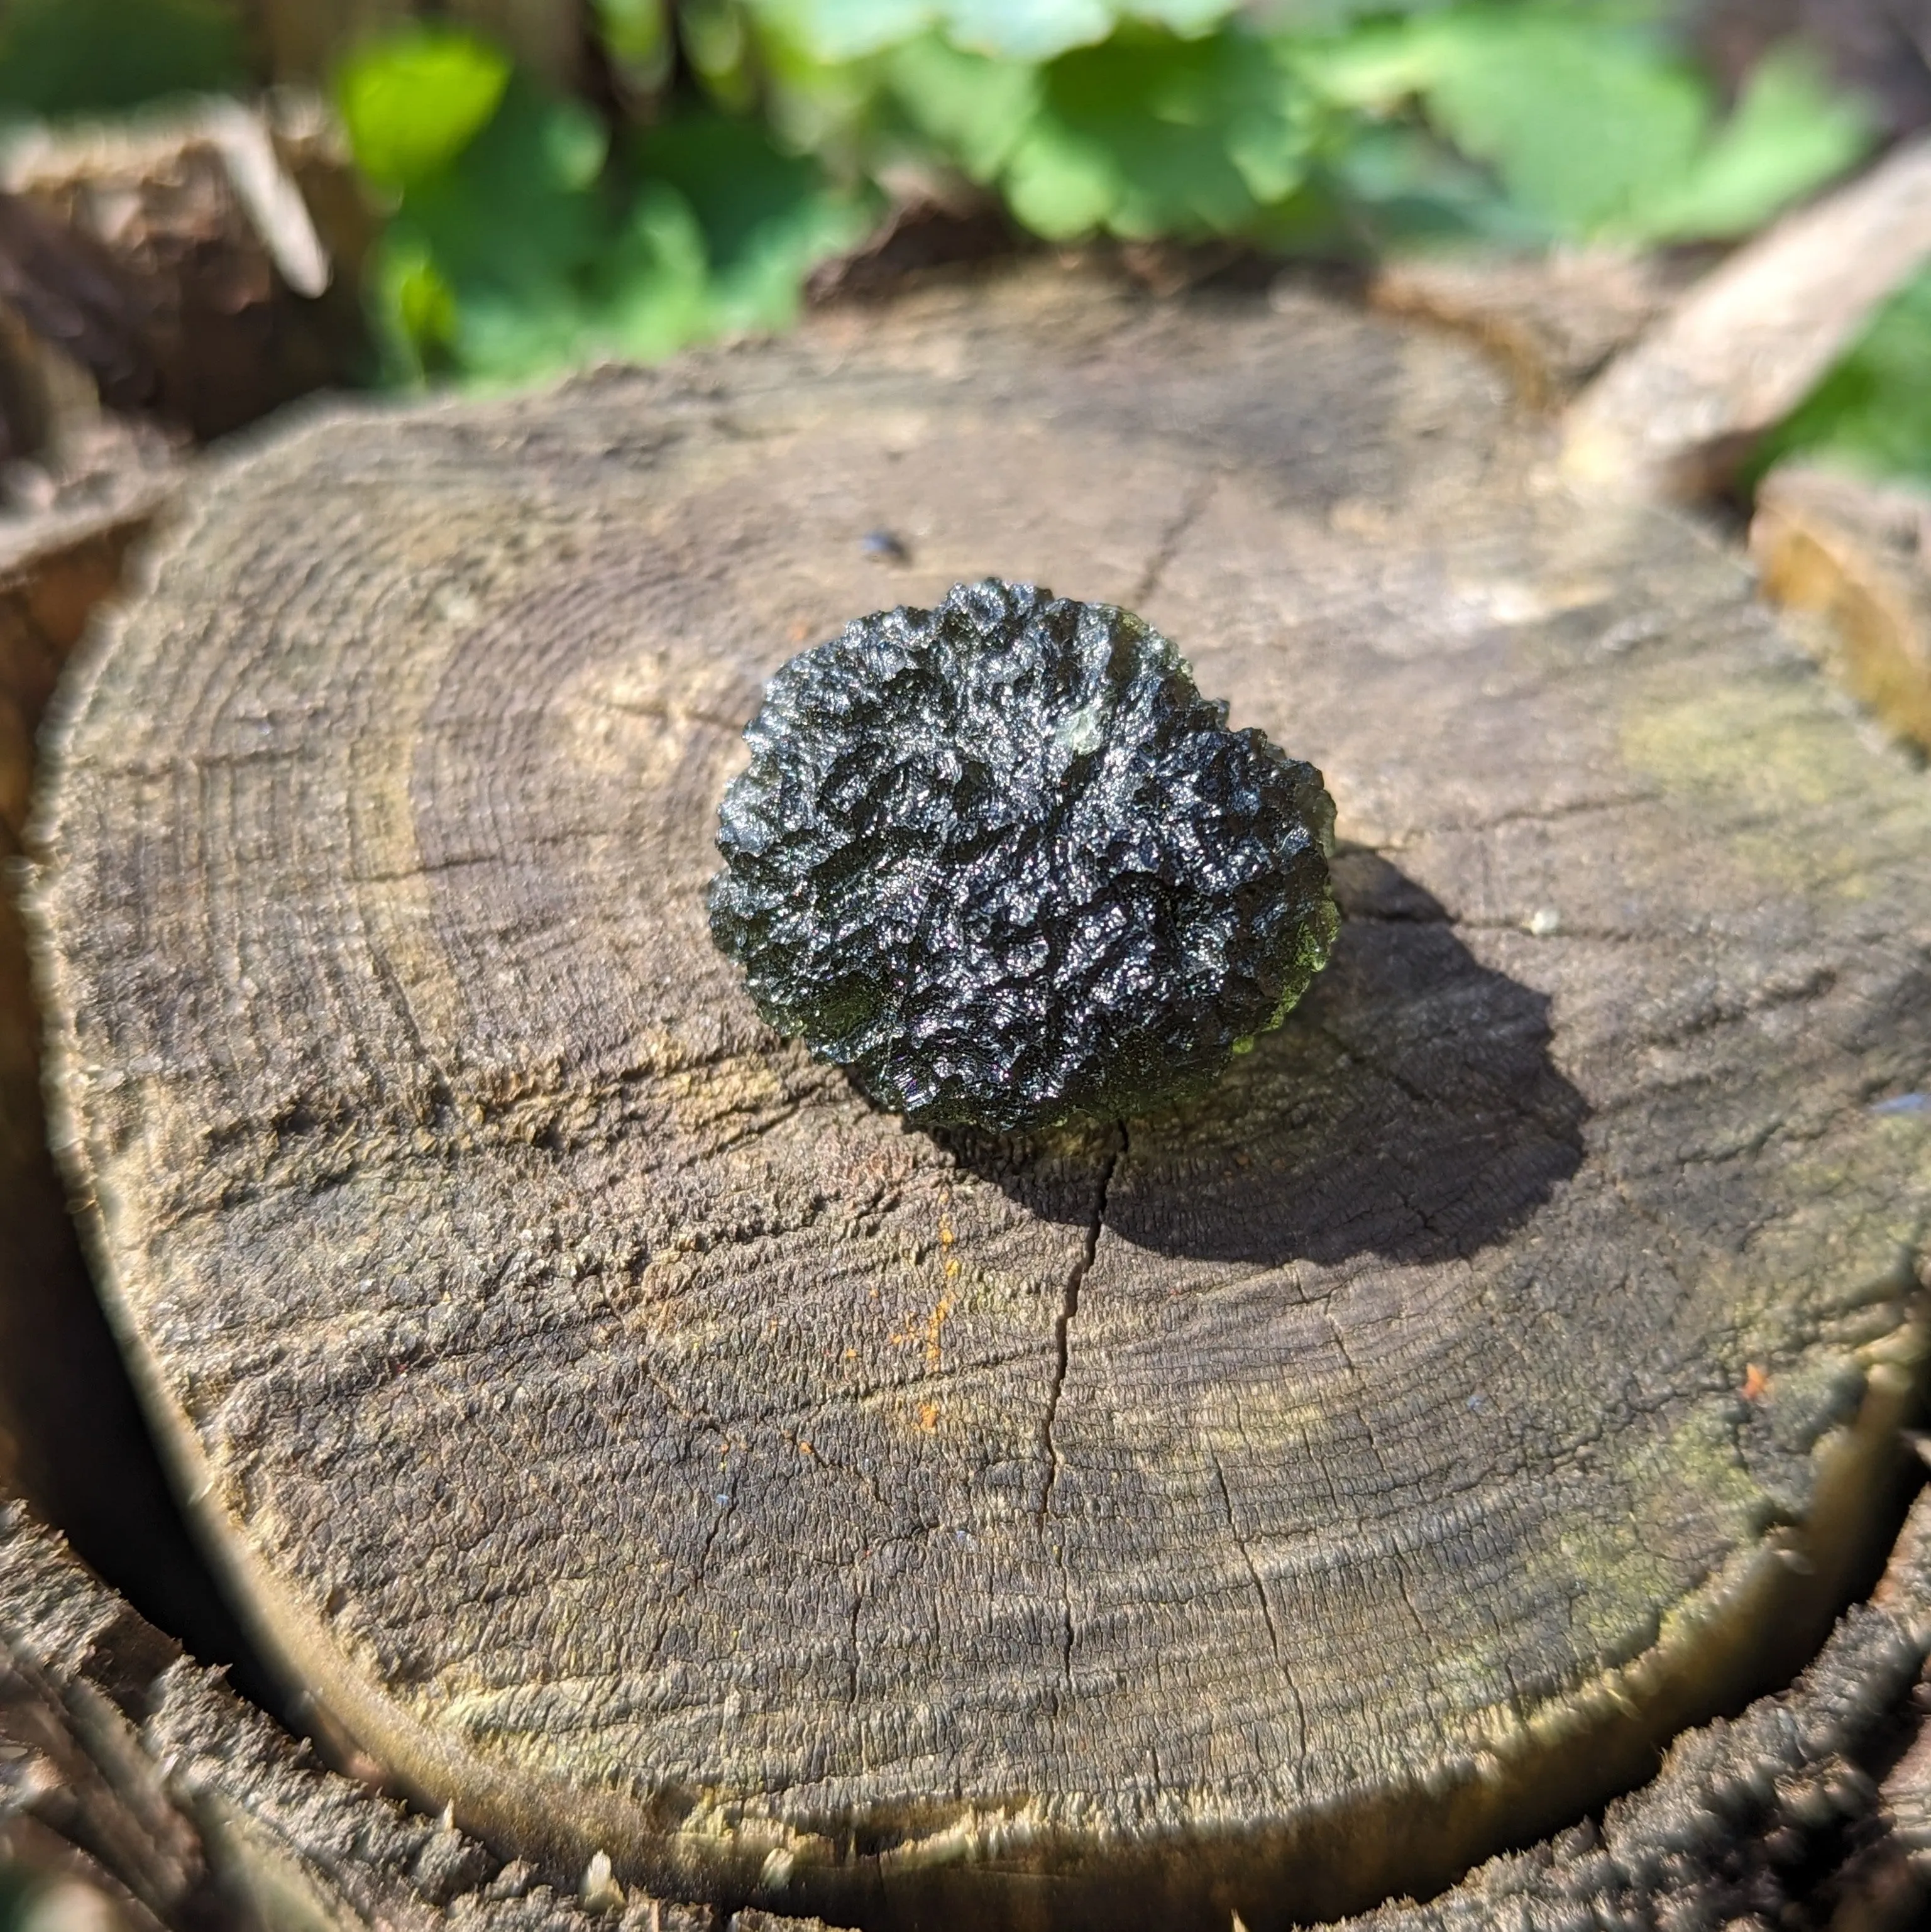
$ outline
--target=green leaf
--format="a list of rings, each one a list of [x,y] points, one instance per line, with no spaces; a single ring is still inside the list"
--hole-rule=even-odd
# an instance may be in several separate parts
[[[1475,165],[1427,130],[1402,122],[1352,122],[1329,134],[1318,171],[1349,216],[1353,246],[1375,250],[1413,245],[1473,242],[1511,250],[1530,249],[1547,238],[1545,228],[1513,202],[1489,171]]]
[[[703,238],[693,213],[673,188],[656,183],[646,187],[582,272],[550,283],[476,287],[462,297],[455,346],[457,361],[472,383],[494,388],[524,382],[561,370],[608,359],[656,359],[716,332],[716,321],[707,289]]]
[[[1746,234],[1764,224],[1783,207],[1841,174],[1868,150],[1875,132],[1868,116],[1854,100],[1830,89],[1800,51],[1788,49],[1773,55],[1758,66],[1736,110],[1702,152],[1689,177],[1674,194],[1666,191],[1639,214],[1645,238],[1674,239],[1725,238]]]
[[[1773,461],[1797,453],[1827,458],[1872,473],[1902,475],[1931,479],[1931,271],[1921,274],[1884,307],[1857,346],[1836,365],[1796,412],[1765,440],[1752,466],[1758,475]]]
[[[608,353],[642,360],[655,360],[716,332],[719,324],[707,282],[705,239],[696,214],[683,196],[667,184],[653,182],[641,191],[608,268],[609,279],[592,326]]]
[[[743,8],[734,0],[682,0],[677,9],[680,42],[690,65],[709,98],[731,112],[747,113],[757,100],[757,78],[754,69],[753,38]]]
[[[1353,115],[1391,116],[1432,83],[1444,64],[1443,50],[1437,33],[1400,20],[1377,19],[1335,37],[1290,40],[1293,60],[1302,77],[1331,106]]]
[[[598,178],[608,154],[609,136],[607,128],[589,108],[577,100],[566,100],[547,103],[539,125],[538,137],[542,154],[542,166],[547,179],[565,191],[585,189]]]
[[[416,249],[399,254],[394,260],[391,289],[398,319],[409,340],[422,353],[446,346],[453,338],[457,325],[454,291],[426,254]]]
[[[512,77],[512,62],[500,49],[468,33],[447,28],[418,27],[368,44],[351,55],[337,74],[335,92],[356,164],[371,181],[392,190],[404,190],[448,167],[471,143],[496,113]]]
[[[1419,99],[1430,122],[1465,155],[1490,165],[1513,205],[1548,237],[1645,242],[1741,234],[1849,164],[1868,142],[1863,116],[1851,101],[1831,94],[1806,65],[1788,56],[1764,62],[1730,122],[1718,130],[1709,84],[1674,50],[1641,4],[1569,5],[1560,0],[1526,0],[1512,8],[1456,4],[1403,20],[1365,24],[1330,41],[1299,49],[1296,57],[1308,84],[1343,116],[1394,117],[1408,99]]]
[[[1183,38],[1200,38],[1232,17],[1239,10],[1236,0],[1127,0],[1116,8],[1123,18],[1165,28]]]
[[[911,125],[942,154],[955,160],[970,179],[982,182],[991,181],[1008,161],[1040,106],[1042,89],[1038,69],[1018,62],[1000,61],[959,50],[936,35],[921,35],[884,57],[881,70],[887,84]]]
[[[373,258],[368,280],[374,332],[390,380],[409,383],[419,382],[434,370],[448,367],[457,326],[455,295],[419,236],[392,230],[383,237]]]
[[[1003,180],[1015,214],[1038,233],[1057,240],[1100,229],[1128,238],[1242,233],[1254,229],[1266,208],[1291,194],[1305,176],[1311,123],[1306,95],[1277,48],[1236,28],[1191,41],[1157,30],[1125,27],[1101,45],[1067,53],[1042,70],[1040,108],[1015,144]]]
[[[655,87],[668,76],[673,50],[673,40],[665,0],[592,0],[592,15],[597,35],[611,62],[633,83]]]
[[[1037,63],[1102,41],[1122,23],[1136,22],[1189,38],[1203,34],[1236,12],[1237,0],[746,0],[754,16],[817,62],[834,64],[866,58],[935,29],[962,50],[993,57]]]
[[[170,94],[237,88],[247,82],[242,31],[233,10],[210,0],[17,0],[4,10],[4,28],[0,28],[0,106],[49,117],[121,111]]]
[[[590,286],[610,247],[617,218],[596,178],[605,148],[602,129],[578,104],[551,101],[521,76],[512,76],[488,121],[447,164],[405,187],[386,239],[395,263],[389,286],[378,294],[378,319],[386,313],[389,340],[400,334],[424,371],[440,365],[503,380],[566,363]]]
[[[634,163],[648,184],[674,190],[694,220],[709,273],[717,326],[728,330],[780,328],[795,317],[805,278],[817,263],[861,238],[875,212],[869,198],[834,188],[814,160],[780,152],[756,124],[701,111],[675,116],[641,136],[632,151]]]
[[[1074,48],[1089,46],[1104,40],[1116,26],[1120,10],[1107,0],[947,0],[938,10],[938,19],[947,37],[960,46],[987,56],[1032,62],[1049,59]]]
[[[855,172],[873,136],[884,95],[876,63],[870,60],[826,62],[803,44],[760,2],[754,7],[747,2],[742,13],[749,39],[738,70],[721,87],[704,76],[707,91],[721,106],[739,112],[740,96],[755,97],[779,142],[797,151],[815,152],[831,164]]]
[[[1423,94],[1429,116],[1465,154],[1492,164],[1515,201],[1557,235],[1583,236],[1640,227],[1641,211],[1674,190],[1692,165],[1709,120],[1708,94],[1696,76],[1635,34],[1569,22],[1554,16],[1469,15],[1426,22],[1437,63]]]
[[[925,32],[934,25],[938,10],[934,0],[746,0],[746,10],[755,22],[813,63],[833,65],[863,58]]]
[[[782,153],[758,125],[710,112],[681,113],[638,134],[608,169],[602,130],[578,104],[549,100],[520,76],[512,78],[491,118],[449,164],[405,189],[384,248],[377,308],[392,371],[410,380],[446,368],[470,382],[501,386],[603,357],[654,358],[725,330],[779,326],[795,315],[805,275],[819,259],[857,238],[869,222],[871,202],[829,183],[815,161]]]
[[[1026,131],[1017,146],[1003,178],[1006,195],[1014,216],[1035,232],[1052,241],[1074,238],[1106,226],[1120,205],[1125,188],[1113,156],[1104,145],[1053,119],[1044,119]]]
[[[600,124],[579,103],[553,101],[518,74],[506,89],[496,112],[452,165],[418,181],[403,196],[403,212],[428,237],[436,256],[461,277],[512,281],[530,273],[548,275],[557,264],[578,265],[593,260],[607,235],[608,211],[590,190],[603,163],[607,140]]]

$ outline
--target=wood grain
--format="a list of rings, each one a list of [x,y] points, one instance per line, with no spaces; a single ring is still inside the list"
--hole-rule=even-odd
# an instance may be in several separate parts
[[[444,1817],[427,1817],[328,1771],[104,1587],[19,1507],[0,1504],[0,1858],[83,1876],[117,1898],[136,1927],[148,1899],[171,1932],[827,1932],[823,1921],[676,1904],[629,1892],[587,1902],[584,1874],[549,1873],[491,1852]],[[1920,1673],[1931,1640],[1931,1497],[1918,1498],[1870,1601],[1854,1605],[1789,1689],[1678,1740],[1650,1784],[1550,1842],[1489,1862],[1428,1904],[1394,1903],[1330,1932],[1482,1932],[1495,1925],[1583,1926],[1614,1932],[1763,1922],[1788,1926],[1903,1927],[1925,1890],[1923,1779],[1931,1739]]]
[[[569,1864],[605,1850],[622,1881],[865,1924],[1281,1925],[1425,1888],[1641,1778],[1660,1740],[1808,1656],[1885,1513],[1896,1423],[1914,1398],[1931,1137],[1905,1098],[1931,1084],[1931,790],[1907,759],[1870,746],[1725,553],[1674,514],[1576,499],[1551,479],[1554,445],[1472,353],[1296,292],[1157,305],[1048,272],[820,320],[794,340],[583,380],[547,398],[324,416],[214,475],[71,690],[52,744],[37,901],[66,1143],[112,1304],[209,1532],[289,1670],[419,1792],[499,1844]],[[1343,943],[1304,1007],[1207,1102],[1081,1139],[973,1147],[911,1133],[764,1030],[703,932],[712,814],[763,676],[847,616],[990,570],[1143,608],[1235,711],[1323,767],[1341,810]]]
[[[81,1256],[48,1145],[41,1085],[41,1029],[17,896],[26,870],[20,851],[32,770],[35,734],[62,664],[98,604],[115,591],[126,554],[161,513],[170,488],[167,477],[137,472],[89,508],[25,519],[0,542],[0,1498],[22,1496],[54,1520],[102,1574],[206,1656],[238,1658],[240,1634],[197,1563]],[[243,1666],[240,1679],[261,1693],[272,1687]]]

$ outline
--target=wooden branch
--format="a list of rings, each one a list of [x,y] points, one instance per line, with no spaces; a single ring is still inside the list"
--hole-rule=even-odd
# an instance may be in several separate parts
[[[202,438],[228,432],[314,387],[341,381],[365,346],[359,273],[376,224],[354,182],[338,130],[314,100],[288,96],[260,110],[216,98],[113,124],[16,130],[0,147],[0,210],[16,210],[11,226],[0,224],[0,250],[18,232],[14,280],[30,284],[20,311],[65,353],[81,360],[110,405],[144,410]],[[38,251],[22,252],[38,232]]]
[[[1608,366],[1569,409],[1566,428],[1565,468],[1575,479],[1630,494],[1693,497],[1721,487],[1756,438],[1788,414],[1853,341],[1877,308],[1931,257],[1931,138],[1898,148],[1866,174],[1746,244],[1689,292],[1671,313]]]

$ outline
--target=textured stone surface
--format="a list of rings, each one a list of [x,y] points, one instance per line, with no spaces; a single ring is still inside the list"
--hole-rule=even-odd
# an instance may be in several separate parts
[[[870,1097],[917,1124],[1008,1131],[1127,1117],[1197,1094],[1284,1018],[1328,956],[1338,925],[1326,867],[1335,812],[1315,770],[1281,754],[1256,731],[1229,732],[1224,704],[1204,700],[1174,646],[1130,614],[988,580],[956,587],[935,609],[879,612],[778,671],[746,735],[753,759],[725,794],[719,843],[726,862],[709,894],[713,938],[746,968],[750,992],[766,1022],[850,1072]]]

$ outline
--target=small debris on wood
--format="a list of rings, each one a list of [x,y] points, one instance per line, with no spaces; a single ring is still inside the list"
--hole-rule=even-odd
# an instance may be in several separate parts
[[[599,1912],[613,1912],[622,1910],[625,1900],[624,1888],[615,1879],[609,1854],[599,1850],[589,1860],[579,1886],[580,1895],[587,1910]]]
[[[869,531],[861,539],[861,548],[866,556],[883,562],[902,565],[910,562],[910,550],[904,541],[893,531],[881,527]]]

